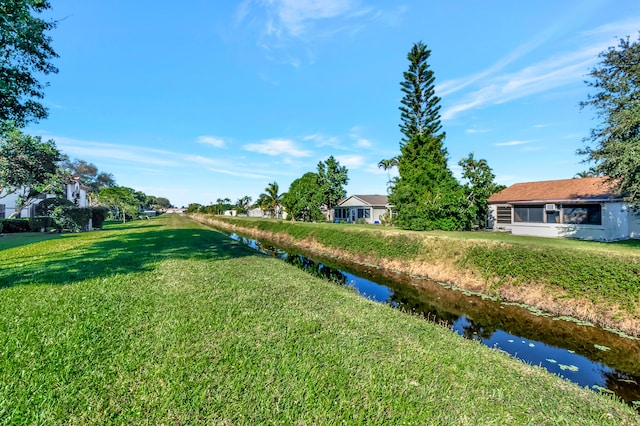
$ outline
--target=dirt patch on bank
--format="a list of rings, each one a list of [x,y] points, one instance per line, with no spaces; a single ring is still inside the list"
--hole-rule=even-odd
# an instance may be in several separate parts
[[[348,251],[326,246],[311,238],[295,239],[289,235],[234,225],[203,215],[192,215],[194,219],[200,222],[253,237],[316,253],[320,256],[338,261],[343,260],[380,269],[422,278],[454,286],[458,288],[499,298],[504,301],[528,305],[557,315],[566,316],[621,331],[631,336],[640,337],[640,317],[632,315],[617,306],[597,304],[585,298],[568,297],[566,292],[541,283],[531,282],[515,284],[501,277],[484,277],[474,271],[456,266],[455,259],[440,259],[429,262],[415,259],[389,259],[352,253]]]

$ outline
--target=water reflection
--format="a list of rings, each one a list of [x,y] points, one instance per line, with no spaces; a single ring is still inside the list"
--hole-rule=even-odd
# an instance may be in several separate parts
[[[315,260],[293,248],[285,249],[232,233],[231,237],[265,254],[277,257],[314,275],[341,285],[353,286],[358,293],[372,300],[388,304],[404,311],[419,315],[443,325],[464,337],[503,351],[532,365],[538,365],[556,374],[585,387],[613,393],[640,409],[640,393],[640,341],[620,337],[601,329],[561,320],[548,315],[535,315],[527,310],[512,304],[505,304],[446,288],[442,285],[434,282],[345,263],[338,265],[332,259],[322,259],[314,255]]]

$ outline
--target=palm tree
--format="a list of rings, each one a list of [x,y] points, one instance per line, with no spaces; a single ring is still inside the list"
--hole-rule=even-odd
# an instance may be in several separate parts
[[[262,209],[269,211],[272,217],[279,218],[280,208],[281,202],[284,194],[279,194],[279,188],[278,183],[274,181],[267,186],[264,193],[260,194],[258,199],[258,203]]]
[[[389,159],[382,159],[378,164],[378,168],[381,168],[388,172],[388,180],[387,184],[388,188],[391,185],[392,179],[391,179],[389,170],[394,167],[398,167],[399,165],[399,161],[398,157],[393,157]]]
[[[598,175],[594,168],[591,168],[586,171],[582,171],[577,173],[575,176],[575,178],[581,178],[594,177],[598,176]]]

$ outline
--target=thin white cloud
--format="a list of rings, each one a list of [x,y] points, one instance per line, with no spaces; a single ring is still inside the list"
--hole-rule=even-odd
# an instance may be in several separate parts
[[[571,51],[565,51],[521,69],[506,73],[498,74],[504,67],[545,40],[544,36],[532,43],[526,44],[483,72],[457,80],[446,81],[439,86],[438,96],[452,94],[469,86],[479,88],[468,93],[461,98],[454,101],[442,111],[441,117],[443,121],[452,119],[460,113],[469,110],[507,102],[520,98],[558,89],[559,87],[582,82],[589,69],[597,63],[599,53],[612,45],[613,31],[627,30],[632,26],[630,22],[635,22],[636,28],[640,27],[640,18],[617,25],[613,24],[607,27],[601,27],[592,33],[599,37],[575,40],[582,45]]]
[[[258,29],[257,44],[269,53],[270,59],[296,67],[300,67],[304,61],[297,56],[302,52],[298,51],[296,55],[288,54],[281,57],[275,52],[279,50],[288,49],[301,43],[308,46],[323,40],[333,40],[339,37],[352,36],[360,31],[370,22],[379,21],[384,25],[385,21],[380,19],[379,10],[369,6],[363,5],[361,0],[245,0],[236,7],[235,14],[235,24],[244,26],[243,30]],[[315,63],[313,52],[307,51],[299,56],[306,57],[307,63]]]
[[[174,154],[178,157],[182,159],[187,162],[199,165],[208,166],[213,166],[228,165],[228,162],[216,159],[205,157],[199,155],[185,154]]]
[[[335,157],[342,166],[346,166],[348,168],[360,168],[364,163],[364,157],[359,155],[339,155]]]
[[[514,140],[512,141],[511,141],[496,143],[493,145],[498,146],[517,146],[527,144],[531,142],[529,141]]]
[[[221,148],[225,146],[225,142],[221,139],[213,136],[200,136],[196,139],[198,143],[211,145],[218,148]]]
[[[359,138],[356,143],[356,146],[363,148],[368,148],[372,146],[372,142],[368,140],[363,138]]]
[[[240,172],[227,170],[225,169],[220,169],[210,168],[209,170],[215,173],[219,173],[238,177],[245,177],[259,179],[269,179],[270,177],[268,176],[250,173]]]
[[[141,164],[160,166],[169,166],[176,167],[181,164],[173,158],[174,154],[167,151],[145,148],[134,146],[80,140],[71,138],[56,136],[47,136],[55,141],[58,149],[69,156],[92,161],[96,158]]]
[[[320,133],[316,133],[302,137],[304,141],[309,141],[314,142],[315,145],[319,147],[328,146],[339,148],[341,147],[340,141],[338,137],[334,136],[326,136]]]
[[[245,150],[271,156],[284,155],[296,157],[307,157],[312,155],[311,151],[304,150],[297,147],[293,141],[285,139],[271,139],[263,142],[262,143],[248,144],[244,146]]]
[[[337,17],[355,11],[355,5],[353,1],[345,0],[276,0],[269,3],[275,5],[275,12],[281,24],[290,35],[299,36],[306,32],[311,22],[318,20]]]
[[[465,133],[470,134],[487,133],[491,131],[492,130],[486,129],[467,129],[466,128]]]
[[[474,75],[458,79],[446,81],[438,85],[435,89],[438,96],[445,96],[456,92],[471,85],[476,82],[494,74],[501,70],[508,65],[541,45],[547,41],[557,29],[557,25],[551,27],[539,34],[534,38],[519,46],[513,51],[487,69]]]

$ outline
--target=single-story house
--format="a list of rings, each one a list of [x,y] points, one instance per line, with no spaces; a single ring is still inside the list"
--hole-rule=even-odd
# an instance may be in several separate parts
[[[489,227],[497,231],[508,231],[515,235],[525,235],[549,237],[562,237],[601,241],[612,241],[633,238],[640,238],[640,218],[605,177],[587,177],[570,179],[520,183],[515,184],[489,197]]]
[[[64,192],[66,199],[73,202],[77,207],[88,207],[89,205],[87,194],[90,188],[80,183],[77,178],[64,185]],[[0,218],[7,218],[16,211],[18,199],[29,190],[26,186],[14,193],[6,195],[0,199]],[[44,199],[56,197],[54,195],[40,194],[36,200],[31,205],[26,208],[22,209],[16,218],[27,218],[36,216],[36,205]]]
[[[391,209],[388,203],[388,197],[385,195],[352,195],[340,201],[334,209],[334,222],[340,222],[355,223],[361,219],[365,222],[371,224],[380,224],[390,213]]]

